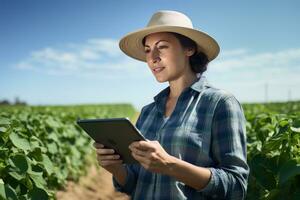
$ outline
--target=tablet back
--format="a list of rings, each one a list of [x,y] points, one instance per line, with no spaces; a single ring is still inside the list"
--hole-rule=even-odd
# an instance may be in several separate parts
[[[117,154],[119,154],[124,163],[133,164],[138,162],[131,156],[131,152],[128,147],[132,142],[136,141],[145,140],[143,136],[136,127],[132,124],[128,118],[110,118],[108,119],[89,119],[77,120],[77,124],[84,129],[85,132],[95,141],[104,145],[108,148],[111,148],[115,150]]]

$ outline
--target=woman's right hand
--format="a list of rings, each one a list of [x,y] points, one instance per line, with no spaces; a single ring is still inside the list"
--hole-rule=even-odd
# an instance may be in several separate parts
[[[122,168],[122,162],[124,162],[120,159],[120,155],[116,154],[115,155],[115,150],[111,149],[105,148],[103,144],[97,143],[96,142],[92,145],[94,146],[96,150],[97,158],[99,165],[104,168],[108,171],[113,174],[114,173],[121,168]]]

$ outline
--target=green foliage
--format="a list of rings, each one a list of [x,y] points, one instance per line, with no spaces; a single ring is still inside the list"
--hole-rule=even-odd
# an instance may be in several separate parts
[[[132,117],[135,111],[131,105],[119,105],[62,106],[42,107],[28,107],[24,106],[0,107],[0,199],[54,199],[54,192],[59,188],[63,187],[67,180],[76,180],[85,173],[87,162],[87,155],[92,154],[91,141],[74,122],[79,118]],[[248,163],[250,167],[250,173],[248,186],[247,199],[300,199],[300,102],[291,102],[287,103],[257,104],[243,104],[247,122],[247,139]]]
[[[291,102],[286,104],[260,104],[244,105],[245,114],[247,119],[248,155],[248,163],[250,167],[250,174],[248,188],[247,199],[279,199],[300,199],[300,115],[300,102]]]
[[[132,106],[124,104],[118,105],[101,105],[79,106],[32,107],[17,106],[9,107],[1,107],[0,118],[0,200],[5,199],[31,199],[35,200],[51,199],[55,199],[55,190],[64,186],[67,180],[78,180],[80,176],[84,174],[88,163],[87,157],[93,153],[91,143],[92,142],[82,131],[76,124],[76,119],[81,118],[132,117],[135,112]]]

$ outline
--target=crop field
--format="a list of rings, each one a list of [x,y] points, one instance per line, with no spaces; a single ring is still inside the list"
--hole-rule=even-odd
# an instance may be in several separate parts
[[[56,198],[54,195],[56,190],[64,186],[68,180],[78,180],[78,178],[86,173],[86,166],[96,161],[88,160],[90,154],[92,154],[92,142],[75,123],[76,119],[80,118],[121,117],[125,116],[131,118],[135,113],[134,107],[127,105],[100,105],[94,106],[61,107],[1,107],[0,120],[0,199],[35,199],[39,200]]]
[[[250,175],[248,183],[248,199],[300,199],[300,102],[291,102],[287,103],[259,104],[253,104],[243,105],[247,122],[247,137],[248,143],[247,147],[248,157],[248,163],[250,166]]]
[[[136,112],[133,107],[127,104],[121,104],[109,105],[59,106],[32,107],[28,106],[14,106],[0,107],[0,199],[34,199],[39,200],[56,198],[55,193],[63,188],[68,181],[76,181],[87,174],[87,166],[96,164],[94,152],[91,146],[92,142],[75,123],[76,119],[83,118],[128,117],[132,120]],[[247,121],[248,155],[248,162],[250,170],[247,199],[300,199],[300,102],[290,102],[288,103],[258,104],[244,104],[243,107]]]

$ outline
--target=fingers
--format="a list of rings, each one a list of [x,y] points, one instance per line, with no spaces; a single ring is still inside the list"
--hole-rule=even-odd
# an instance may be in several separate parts
[[[93,145],[96,149],[96,153],[102,155],[110,154],[114,154],[115,152],[115,150],[114,149],[104,148],[106,147],[102,144],[98,143],[94,142],[96,143],[93,143]]]
[[[101,149],[96,149],[96,153],[101,155],[114,154],[115,152],[115,150],[113,149],[107,149],[103,148]]]
[[[143,151],[155,151],[156,147],[155,149],[155,146],[152,141],[137,141],[139,142],[134,142],[128,147],[131,149],[135,148],[140,150]]]
[[[120,159],[120,155],[116,154],[114,149],[112,149],[104,148],[106,147],[102,144],[94,142],[93,145],[96,149],[97,159],[99,163],[102,167],[107,167],[111,165],[118,164],[120,164],[124,161]]]
[[[100,165],[103,167],[110,166],[116,164],[122,164],[123,161],[121,160],[98,160]]]
[[[104,145],[96,142],[94,142],[93,145],[95,148],[104,148]]]
[[[143,160],[147,160],[146,155],[147,154],[144,155],[143,153],[133,152],[132,151],[132,156],[135,158],[140,161]]]
[[[115,151],[112,149],[97,149],[97,152],[101,151],[99,152],[101,153],[97,153],[97,159],[100,165],[104,167],[107,166],[115,164],[120,164],[124,161],[120,159],[120,155],[111,153]]]
[[[105,160],[115,160],[120,158],[120,155],[115,154],[113,155],[101,155],[101,157],[99,156],[103,162],[104,159]]]
[[[134,154],[142,157],[146,157],[148,154],[148,152],[146,151],[141,150],[137,148],[133,148],[131,150],[133,154],[134,152]]]

